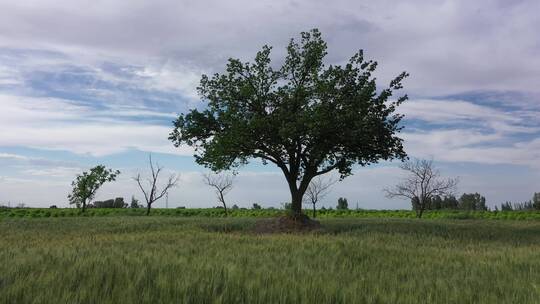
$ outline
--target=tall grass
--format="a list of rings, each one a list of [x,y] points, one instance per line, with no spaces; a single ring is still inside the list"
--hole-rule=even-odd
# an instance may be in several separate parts
[[[4,218],[0,220],[0,303],[538,303],[540,298],[540,221],[372,219],[324,219],[322,223],[325,230],[319,233],[296,235],[257,235],[249,232],[256,219],[248,218],[118,217],[80,217],[76,218]]]

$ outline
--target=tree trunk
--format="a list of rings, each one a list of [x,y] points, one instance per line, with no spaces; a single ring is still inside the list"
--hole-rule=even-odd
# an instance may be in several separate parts
[[[292,193],[291,194],[291,211],[293,216],[295,217],[301,215],[302,211],[302,201],[303,193],[299,193],[301,192],[297,190]]]
[[[316,205],[317,204],[313,203],[313,218],[316,218]]]
[[[420,207],[421,208],[417,209],[417,218],[421,218],[423,214],[424,210],[424,208]]]
[[[220,190],[219,195],[220,193],[221,203],[223,204],[225,215],[226,218],[228,215],[227,207],[225,201],[223,193]]]
[[[150,213],[151,207],[151,203],[148,203],[147,206],[147,210],[146,215],[148,216]]]
[[[313,177],[308,177],[304,176],[300,185],[301,186],[297,186],[297,175],[295,176],[286,176],[289,187],[291,194],[291,216],[296,219],[302,218],[302,207],[303,197],[312,178]]]
[[[86,202],[83,202],[82,205],[82,213],[84,213],[86,208]]]

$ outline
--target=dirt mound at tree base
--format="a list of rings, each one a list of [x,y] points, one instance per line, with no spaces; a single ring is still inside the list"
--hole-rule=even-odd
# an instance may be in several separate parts
[[[296,215],[294,216],[290,215],[267,219],[262,219],[257,222],[252,230],[256,233],[264,234],[265,233],[300,233],[317,231],[321,230],[321,226],[320,222],[310,219],[307,215],[301,214],[303,215]]]

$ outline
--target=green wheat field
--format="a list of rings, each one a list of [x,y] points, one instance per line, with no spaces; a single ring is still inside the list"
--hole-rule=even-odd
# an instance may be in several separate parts
[[[321,218],[322,231],[303,234],[254,234],[251,229],[258,219],[245,217],[231,218],[208,217],[120,216],[101,217],[0,217],[0,303],[540,303],[540,220],[448,219],[370,218]]]

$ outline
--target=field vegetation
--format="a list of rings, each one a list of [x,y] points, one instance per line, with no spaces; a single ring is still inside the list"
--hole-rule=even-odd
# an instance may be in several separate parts
[[[141,208],[89,208],[83,214],[79,209],[71,208],[0,208],[0,218],[29,218],[52,217],[79,217],[122,216],[142,216],[146,215],[146,210]],[[425,212],[423,217],[427,219],[486,219],[509,220],[540,220],[540,211],[482,211],[460,210],[430,210]],[[317,212],[317,218],[416,218],[416,212],[411,210],[366,210],[360,209],[356,210],[346,209],[319,209]],[[226,215],[223,208],[178,208],[174,209],[156,208],[152,210],[154,215],[176,217],[225,217]],[[257,209],[233,208],[228,210],[227,216],[232,217],[253,217],[257,218],[268,217],[276,217],[286,215],[288,211],[281,209]]]
[[[233,218],[168,217],[164,216],[136,217],[123,216],[72,218],[15,218],[3,217],[0,221],[0,303],[537,303],[540,298],[540,221],[516,221],[376,218],[321,218],[323,231],[304,234],[255,234],[251,230],[257,219],[247,217]],[[88,216],[96,210],[88,209]],[[126,214],[134,210],[123,210]]]

